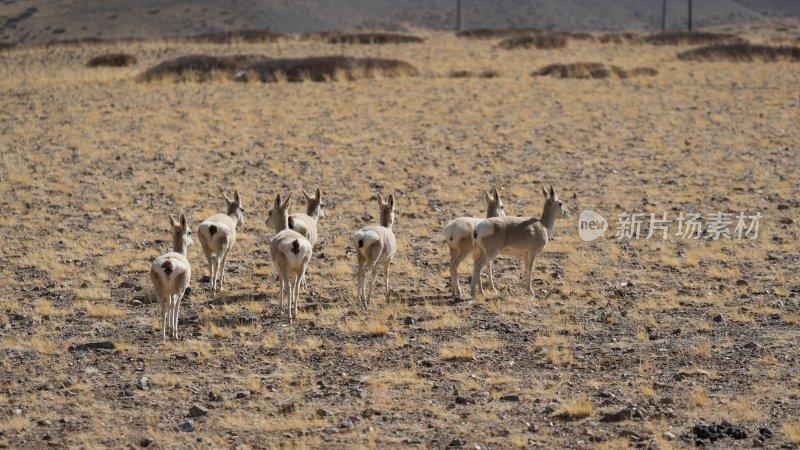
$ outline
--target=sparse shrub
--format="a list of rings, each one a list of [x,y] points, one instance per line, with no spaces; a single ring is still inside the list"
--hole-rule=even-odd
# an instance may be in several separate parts
[[[534,47],[540,49],[555,49],[567,47],[567,39],[565,36],[558,34],[536,34],[534,35],[525,35],[508,38],[502,41],[498,45],[498,47],[506,50],[521,49],[526,49]]]
[[[678,54],[678,58],[682,60],[699,61],[717,61],[750,62],[756,61],[765,62],[770,62],[785,61],[796,62],[800,61],[800,47],[758,45],[745,44],[717,45],[713,45],[699,48],[683,52]]]
[[[652,76],[657,74],[657,70],[650,68],[635,68],[627,71],[616,66],[593,62],[591,63],[553,64],[542,68],[532,73],[535,76],[554,76],[559,78],[594,79],[611,77],[626,78],[637,76]]]
[[[160,63],[148,69],[138,77],[140,81],[154,81],[167,78],[173,78],[177,81],[193,80],[198,81],[208,81],[218,74],[227,77],[232,76],[242,64],[265,58],[257,55],[243,55],[227,57],[219,57],[203,55],[191,55],[168,60]]]
[[[16,45],[11,43],[1,42],[0,43],[0,51],[7,50],[14,48]]]
[[[421,43],[425,41],[421,38],[416,36],[390,33],[360,33],[354,34],[330,33],[325,38],[328,43],[335,44],[393,44],[416,43]]]
[[[617,44],[630,43],[639,44],[644,43],[644,35],[640,34],[632,33],[613,33],[611,34],[606,34],[599,37],[598,40],[601,43],[608,43]]]
[[[478,28],[467,30],[456,32],[457,37],[477,39],[483,39],[504,38],[534,33],[539,31],[531,28],[514,29],[512,28],[504,29]]]
[[[116,44],[142,42],[146,40],[142,38],[130,37],[110,38],[88,37],[80,38],[58,40],[54,40],[47,43],[46,46],[74,46],[102,44]]]
[[[243,69],[245,74],[237,80],[244,81],[276,82],[284,79],[289,82],[312,81],[316,82],[340,80],[353,80],[363,78],[373,78],[377,76],[391,77],[416,76],[419,72],[414,66],[399,60],[376,58],[354,58],[339,56],[330,57],[313,57],[293,59],[273,59],[261,61],[251,64]]]
[[[455,71],[452,71],[447,75],[451,78],[496,78],[500,76],[499,72],[492,70],[486,70],[479,72],[473,72],[465,70],[459,70]]]
[[[644,43],[655,45],[699,45],[722,44],[733,44],[748,43],[746,39],[732,34],[689,31],[681,31],[677,32],[673,32],[657,33],[648,35],[643,38]]]
[[[136,59],[133,55],[122,53],[112,53],[110,54],[105,54],[96,56],[92,58],[86,63],[87,67],[127,67],[136,64]]]
[[[243,29],[245,30],[227,31],[213,32],[197,34],[184,39],[191,42],[198,42],[222,44],[228,44],[238,42],[255,43],[274,42],[286,39],[286,35],[265,30],[251,29]]]

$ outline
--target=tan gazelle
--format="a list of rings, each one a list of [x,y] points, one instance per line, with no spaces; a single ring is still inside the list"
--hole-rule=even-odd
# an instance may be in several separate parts
[[[178,339],[178,333],[177,328],[180,303],[191,281],[191,268],[186,255],[189,247],[193,246],[192,233],[185,215],[181,214],[179,223],[170,215],[173,251],[162,255],[155,259],[151,265],[150,275],[160,307],[160,315],[162,334],[162,338],[166,339],[167,333],[173,339]]]
[[[288,316],[290,322],[297,316],[298,308],[297,303],[300,280],[304,275],[312,254],[312,246],[309,240],[301,234],[289,228],[289,215],[288,210],[291,203],[291,194],[283,203],[279,194],[277,194],[273,208],[269,212],[265,224],[275,230],[276,234],[270,242],[270,250],[273,266],[278,273],[281,283],[279,306],[281,315],[283,312],[283,298],[287,297]]]
[[[215,214],[201,223],[198,230],[199,239],[206,259],[210,266],[210,278],[212,294],[217,293],[217,279],[219,279],[219,290],[223,289],[225,278],[225,265],[230,251],[236,241],[237,227],[244,226],[244,212],[239,192],[235,190],[233,200],[223,193],[222,194],[227,204],[226,214]]]
[[[480,273],[485,264],[500,255],[522,256],[525,266],[525,271],[528,276],[528,290],[532,294],[533,265],[535,257],[547,244],[551,238],[556,219],[567,217],[569,214],[551,185],[549,192],[542,187],[545,200],[541,218],[529,217],[512,217],[508,216],[484,219],[475,226],[473,234],[476,244],[480,249],[480,255],[475,262],[471,287],[471,295],[474,300],[477,296],[477,287],[480,281]]]
[[[306,201],[306,213],[293,213],[289,215],[289,228],[301,234],[307,238],[313,247],[316,243],[318,236],[318,225],[319,219],[324,218],[325,214],[323,208],[324,204],[321,195],[321,190],[317,188],[314,196],[310,196],[306,191],[302,191]],[[305,275],[301,280],[301,285],[307,292],[307,287],[305,281]]]
[[[479,249],[474,244],[473,231],[475,226],[484,219],[471,217],[460,217],[448,223],[444,229],[445,239],[450,251],[450,260],[451,288],[454,296],[460,298],[462,293],[458,279],[458,267],[468,255],[473,254],[473,263],[480,255]],[[505,216],[504,206],[496,187],[490,192],[484,191],[487,203],[486,218]],[[492,270],[492,261],[489,261],[489,277],[491,289],[496,292]],[[480,283],[478,287],[481,294],[483,294],[483,287]]]
[[[394,197],[391,193],[386,202],[380,194],[377,194],[380,210],[380,225],[365,226],[353,235],[352,242],[357,254],[358,264],[357,278],[358,300],[366,308],[370,303],[373,285],[377,274],[376,267],[379,263],[384,268],[386,292],[386,299],[388,303],[390,294],[389,283],[389,267],[397,249],[396,239],[392,229],[394,221],[394,212],[395,202]],[[365,282],[368,270],[372,272],[368,289]]]

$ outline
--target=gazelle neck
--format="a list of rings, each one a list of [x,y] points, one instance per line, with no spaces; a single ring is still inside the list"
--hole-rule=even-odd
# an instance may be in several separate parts
[[[556,216],[554,211],[548,209],[546,204],[542,211],[541,221],[544,226],[547,230],[548,234],[548,239],[552,239],[554,227],[556,220]]]
[[[181,254],[186,255],[187,251],[183,235],[183,233],[173,236],[173,251]]]
[[[380,225],[391,230],[392,229],[393,221],[393,216],[392,212],[389,212],[381,211]]]

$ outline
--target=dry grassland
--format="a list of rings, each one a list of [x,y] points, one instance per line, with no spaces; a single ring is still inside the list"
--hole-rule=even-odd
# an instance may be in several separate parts
[[[437,448],[461,444],[466,448],[587,447],[607,448],[693,446],[692,425],[726,420],[751,434],[745,441],[721,440],[716,447],[749,446],[761,427],[770,428],[769,448],[800,441],[800,372],[798,209],[800,65],[788,63],[681,62],[676,53],[692,48],[573,40],[563,49],[502,50],[495,39],[473,40],[423,32],[424,44],[344,45],[304,39],[234,44],[147,42],[9,49],[0,53],[0,231],[0,443],[13,447],[139,447],[333,448]],[[494,266],[499,293],[477,301],[455,301],[449,296],[447,252],[441,229],[453,217],[484,212],[482,189],[499,186],[509,214],[540,214],[542,184],[553,184],[576,216],[557,224],[556,237],[535,262],[535,298],[527,295],[518,258],[499,258]],[[200,249],[190,248],[194,288],[180,311],[180,341],[162,343],[148,273],[149,263],[169,247],[168,214],[186,213],[193,226],[225,206],[219,190],[241,191],[247,219],[228,261],[227,290],[213,302]],[[191,54],[291,58],[334,55],[399,59],[419,68],[419,76],[332,82],[237,83],[223,78],[206,83],[137,82],[138,74],[162,61]],[[276,193],[292,192],[301,211],[300,189],[322,188],[326,206],[298,322],[291,327],[277,316],[278,288],[269,258],[266,214]],[[762,212],[758,240],[580,240],[574,218],[586,207],[608,217],[612,235],[621,212]],[[355,302],[354,255],[347,242],[354,230],[377,220],[376,192],[396,194],[398,250],[392,272],[392,303],[385,304],[379,289],[374,307],[366,313]],[[594,61],[626,69],[651,67],[657,75],[624,79],[562,79],[529,75],[544,66]],[[134,55],[138,64],[118,68],[87,68],[86,61],[105,52]],[[116,350],[68,348],[97,341],[114,341]],[[180,431],[195,404],[208,413],[192,419],[193,431]],[[497,76],[452,78],[450,73],[487,73]],[[752,43],[766,42],[768,37],[746,36]]]

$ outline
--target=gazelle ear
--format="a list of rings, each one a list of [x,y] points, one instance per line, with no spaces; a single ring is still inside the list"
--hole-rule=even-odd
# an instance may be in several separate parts
[[[275,199],[274,205],[276,208],[280,208],[282,202],[280,193],[279,195],[278,193]]]
[[[388,206],[393,210],[394,210],[395,204],[395,200],[393,194],[390,194],[388,200]]]
[[[554,200],[556,200],[556,194],[552,185],[550,187],[550,198]]]
[[[224,198],[228,204],[234,203],[233,202],[233,200],[229,197],[226,195],[224,191],[221,191],[221,193]]]
[[[235,190],[234,193],[234,201],[239,205],[241,205],[241,199],[238,190]]]
[[[320,188],[317,188],[315,194],[316,201],[321,199],[321,192]]]
[[[483,191],[485,198],[487,202],[491,202],[492,200],[492,195],[488,192],[490,191]]]
[[[310,200],[314,197],[312,197],[304,190],[302,190],[302,192],[304,196],[307,200]]]
[[[181,226],[184,230],[188,229],[188,221],[185,215],[185,214],[182,213],[180,217],[180,222]]]
[[[382,207],[385,203],[383,198],[380,193],[377,193],[377,198],[380,206]]]
[[[545,187],[543,185],[542,187],[542,191],[545,198],[546,199],[550,198],[549,197],[549,195]]]
[[[289,207],[291,203],[292,198],[292,194],[289,194],[286,199],[283,203],[280,209],[284,210],[288,210]]]
[[[499,203],[500,201],[500,195],[498,190],[497,187],[494,187],[493,189],[493,193],[495,202]]]
[[[178,223],[173,216],[170,215],[169,217],[170,221],[170,224],[173,228],[178,226]]]

